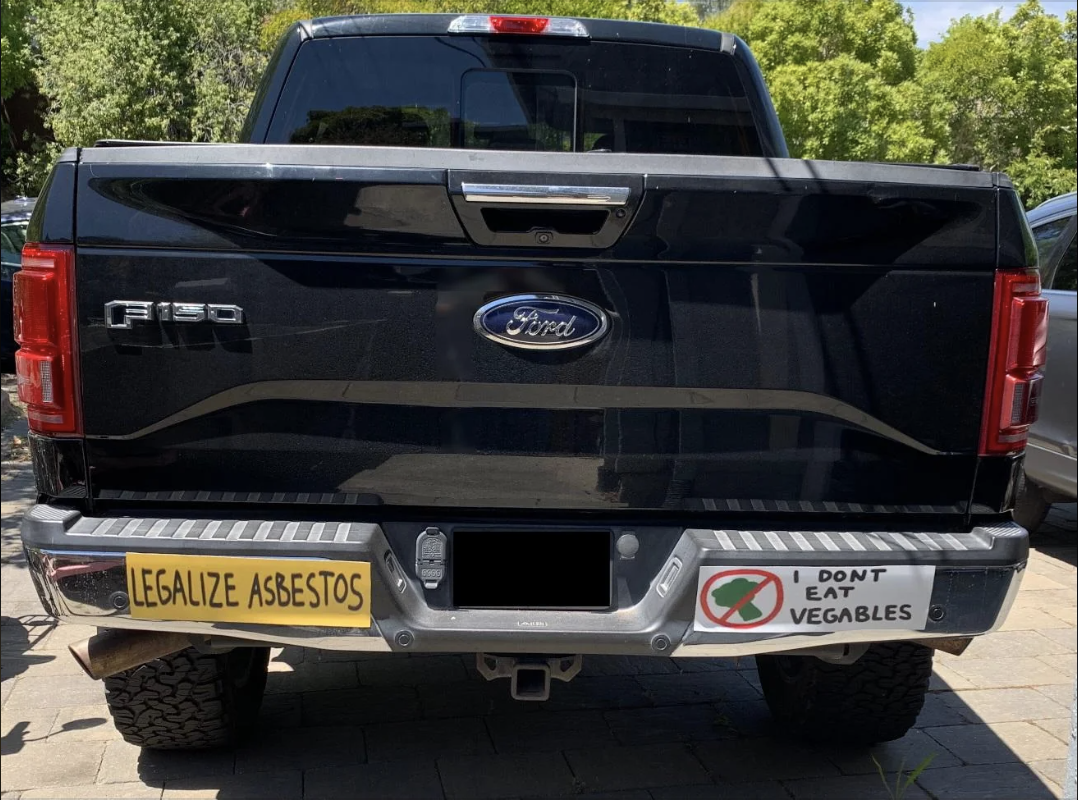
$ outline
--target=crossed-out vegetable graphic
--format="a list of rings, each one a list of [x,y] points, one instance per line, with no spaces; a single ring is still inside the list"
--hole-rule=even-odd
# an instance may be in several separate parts
[[[759,586],[759,582],[750,580],[743,577],[739,577],[711,591],[711,595],[716,605],[723,607],[733,607]],[[760,618],[764,614],[750,601],[742,605],[736,612],[742,620],[748,622]]]
[[[763,568],[727,568],[714,573],[703,582],[699,598],[700,610],[704,618],[719,626],[734,629],[749,629],[765,625],[774,619],[782,609],[784,594],[781,578],[775,573]]]

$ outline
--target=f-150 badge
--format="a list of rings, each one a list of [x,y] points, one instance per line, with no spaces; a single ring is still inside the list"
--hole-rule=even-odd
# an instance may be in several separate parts
[[[243,308],[230,304],[208,304],[184,302],[156,302],[117,300],[105,303],[105,323],[107,328],[120,329],[131,329],[134,323],[161,322],[184,323],[243,324],[245,319]]]
[[[500,298],[481,307],[475,314],[473,321],[475,330],[487,339],[515,348],[539,350],[553,350],[573,348],[596,342],[607,333],[609,325],[606,313],[596,305],[578,298],[556,295],[528,294]]]

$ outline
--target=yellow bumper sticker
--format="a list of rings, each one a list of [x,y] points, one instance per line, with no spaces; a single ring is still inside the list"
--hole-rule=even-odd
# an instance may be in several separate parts
[[[131,615],[135,619],[193,621],[366,628],[370,626],[371,575],[369,562],[127,553],[126,558],[128,596]]]

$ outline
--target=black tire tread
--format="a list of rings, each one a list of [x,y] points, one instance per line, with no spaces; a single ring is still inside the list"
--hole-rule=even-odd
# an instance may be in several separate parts
[[[107,678],[104,683],[106,700],[116,728],[128,743],[147,748],[177,750],[209,749],[233,744],[245,733],[256,717],[265,685],[269,649],[256,648],[253,655],[239,655],[243,659],[250,657],[251,661],[247,684],[236,687],[237,651],[221,654],[203,654],[191,648]]]
[[[933,649],[909,642],[875,643],[854,663],[849,665],[832,664],[810,657],[793,658],[804,662],[799,676],[793,682],[780,672],[775,657],[759,656],[757,662],[765,697],[774,717],[801,737],[850,744],[870,744],[902,738],[914,724],[923,706],[932,672]]]

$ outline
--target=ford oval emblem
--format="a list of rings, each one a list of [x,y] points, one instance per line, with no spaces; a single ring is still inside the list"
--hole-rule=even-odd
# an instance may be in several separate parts
[[[596,342],[604,336],[609,328],[607,314],[596,305],[581,299],[558,295],[528,294],[501,298],[484,305],[474,315],[475,330],[488,339],[515,348],[541,350],[553,350],[573,348]]]

